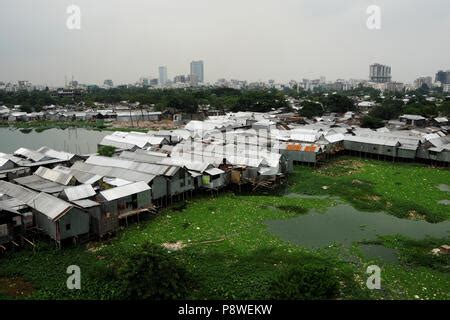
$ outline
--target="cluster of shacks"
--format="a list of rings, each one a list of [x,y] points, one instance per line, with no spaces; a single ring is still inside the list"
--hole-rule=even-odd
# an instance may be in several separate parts
[[[202,192],[214,193],[224,188],[239,189],[246,185],[252,189],[274,187],[293,170],[293,163],[300,163],[316,165],[338,154],[347,153],[365,157],[369,156],[394,161],[425,161],[447,166],[450,161],[450,140],[445,131],[437,129],[430,132],[424,129],[394,131],[384,128],[375,131],[347,125],[327,119],[301,125],[288,123],[289,115],[238,112],[221,116],[213,116],[204,121],[190,121],[183,129],[152,131],[147,133],[131,132],[116,132],[106,136],[99,142],[99,146],[112,146],[116,150],[112,157],[97,155],[81,156],[45,147],[34,150],[20,148],[12,154],[0,153],[0,249],[31,242],[30,236],[44,234],[60,244],[67,241],[81,241],[94,237],[101,237],[116,232],[120,225],[127,225],[129,220],[138,220],[142,213],[155,213],[157,208]]]

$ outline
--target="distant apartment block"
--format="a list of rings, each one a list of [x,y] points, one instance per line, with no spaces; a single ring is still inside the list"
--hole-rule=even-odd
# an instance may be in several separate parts
[[[190,77],[191,85],[195,86],[199,84],[200,83],[204,83],[204,62],[202,61],[192,61],[190,65]]]
[[[160,66],[159,69],[159,85],[163,86],[167,84],[168,79],[167,68],[166,66]]]
[[[369,78],[371,82],[380,83],[384,83],[391,82],[391,67],[386,65],[383,65],[376,63],[372,65],[370,65],[370,73]]]
[[[445,84],[450,84],[450,70],[444,71],[441,70],[436,73],[435,81],[438,82],[439,82],[444,85]]]
[[[450,84],[444,84],[443,87],[443,92],[446,93],[450,93]]]
[[[420,77],[414,81],[414,84],[415,88],[421,88],[425,85],[430,89],[431,89],[433,84],[432,77]]]

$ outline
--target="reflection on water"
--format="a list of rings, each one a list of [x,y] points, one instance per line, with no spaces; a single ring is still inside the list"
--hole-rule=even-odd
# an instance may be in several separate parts
[[[424,221],[417,221],[401,219],[383,212],[365,212],[359,211],[347,204],[339,204],[329,208],[323,213],[312,210],[307,214],[288,219],[267,221],[266,223],[270,232],[275,234],[284,240],[310,248],[319,248],[337,244],[348,246],[355,242],[376,240],[378,236],[399,234],[414,239],[422,239],[428,236],[437,237],[444,237],[450,235],[450,221],[434,224]]]
[[[0,152],[11,153],[21,147],[24,147],[32,149],[38,149],[39,147],[46,146],[58,150],[81,154],[93,153],[97,151],[97,144],[110,132],[104,132],[77,128],[65,129],[51,129],[40,132],[33,130],[30,132],[21,132],[21,130],[8,128],[0,128]]]

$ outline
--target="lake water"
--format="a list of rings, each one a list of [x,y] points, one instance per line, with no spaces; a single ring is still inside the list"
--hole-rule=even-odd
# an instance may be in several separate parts
[[[384,245],[366,244],[362,244],[364,245],[360,245],[360,247],[365,257],[375,259],[380,259],[385,262],[394,263],[398,263],[399,261],[398,253],[396,249],[389,248],[382,246]]]
[[[79,128],[63,129],[51,129],[41,132],[37,132],[34,130],[28,133],[21,132],[19,129],[5,128],[0,128],[0,152],[11,153],[21,147],[26,147],[35,150],[42,146],[46,146],[58,150],[81,154],[87,154],[97,152],[97,144],[103,139],[101,138],[111,133],[107,131],[98,131]]]
[[[450,221],[434,224],[424,221],[416,221],[398,218],[383,212],[363,212],[359,211],[347,204],[339,204],[329,208],[323,213],[312,210],[307,214],[301,215],[288,219],[267,221],[266,223],[270,232],[274,233],[283,240],[310,248],[320,248],[329,246],[333,244],[348,246],[355,242],[376,240],[378,236],[399,234],[414,239],[422,239],[428,236],[435,237],[445,237],[450,235]]]

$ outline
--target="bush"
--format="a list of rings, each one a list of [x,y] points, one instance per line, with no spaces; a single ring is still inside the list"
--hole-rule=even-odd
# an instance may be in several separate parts
[[[116,148],[112,146],[100,146],[98,149],[98,154],[102,156],[111,157],[114,155]]]
[[[309,264],[303,266],[290,269],[273,282],[270,287],[271,299],[290,300],[301,300],[324,299],[333,299],[338,295],[339,289],[339,280],[332,268],[325,265]]]
[[[366,128],[376,129],[380,128],[384,126],[384,122],[380,119],[375,117],[370,116],[366,116],[362,118],[361,123],[361,127]]]
[[[118,275],[123,283],[123,298],[135,300],[169,300],[186,298],[191,282],[190,276],[184,267],[180,265],[176,260],[165,251],[161,247],[146,243],[127,259],[122,267],[118,270]]]

